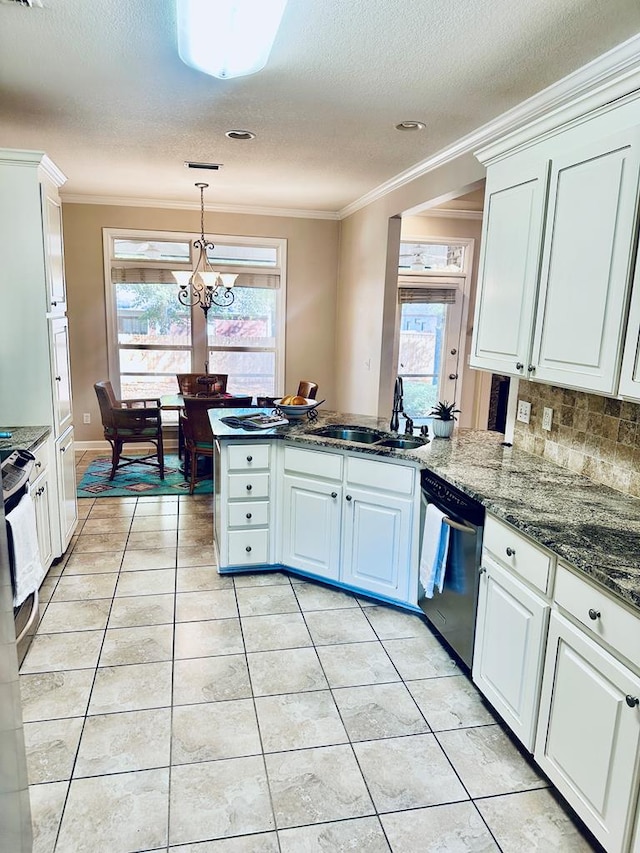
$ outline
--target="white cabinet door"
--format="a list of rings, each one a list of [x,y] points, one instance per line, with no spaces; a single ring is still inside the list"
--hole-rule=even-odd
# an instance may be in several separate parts
[[[480,582],[473,664],[473,680],[527,749],[533,751],[542,670],[544,646],[550,606],[489,558],[484,555]]]
[[[61,435],[72,425],[71,385],[69,347],[68,320],[64,316],[49,320],[52,352],[54,418],[55,433],[57,437]]]
[[[61,205],[56,191],[54,195],[45,184],[41,190],[42,198],[47,287],[47,311],[62,314],[66,312],[66,288],[65,279],[62,216]]]
[[[46,571],[51,564],[53,559],[52,516],[52,507],[48,476],[46,471],[31,484],[30,488],[35,510],[38,545],[42,564]]]
[[[635,274],[632,290],[630,308],[623,353],[623,358],[618,392],[621,396],[640,402],[640,248],[636,257]]]
[[[340,538],[342,502],[342,485],[285,474],[283,480],[282,545],[281,559],[284,564],[313,574],[323,578],[338,580],[340,563]]]
[[[346,583],[376,594],[402,600],[408,600],[409,567],[411,563],[411,538],[412,500],[355,489],[347,483],[344,504],[343,570],[341,579]]]
[[[78,517],[77,508],[75,464],[74,451],[74,433],[72,427],[56,442],[56,454],[58,485],[58,513],[60,528],[60,538],[61,554],[65,550],[75,529]]]
[[[520,165],[516,157],[513,161],[488,169],[478,289],[470,366],[505,374],[527,375],[539,271],[548,169],[548,161]]]
[[[586,146],[578,152],[554,159],[552,167],[533,356],[536,380],[606,393],[615,393],[623,330],[623,324],[632,263],[631,251],[636,216],[640,162],[640,129],[635,128]]]
[[[640,680],[565,618],[553,611],[551,615],[535,753],[536,761],[609,853],[626,849],[631,830],[638,783],[638,760],[640,756],[640,710],[636,701],[640,696]]]

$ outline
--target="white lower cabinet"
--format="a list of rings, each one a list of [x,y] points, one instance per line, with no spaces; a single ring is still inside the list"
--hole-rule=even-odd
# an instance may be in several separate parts
[[[281,560],[286,565],[329,579],[338,580],[340,572],[340,548],[342,500],[342,485],[329,481],[317,480],[285,473],[283,483],[282,542]]]
[[[609,853],[620,853],[629,849],[639,780],[640,738],[640,679],[598,643],[556,611],[551,614],[535,752],[535,760]]]
[[[38,546],[41,560],[44,570],[48,569],[53,560],[52,515],[52,504],[49,483],[48,471],[44,471],[30,486],[30,491],[35,509]]]
[[[56,441],[55,445],[58,487],[58,509],[60,537],[60,553],[64,552],[70,541],[76,526],[78,518],[77,503],[76,478],[74,451],[74,430],[70,428]]]
[[[539,699],[543,659],[550,605],[485,554],[482,561],[473,663],[473,681],[527,749],[533,751]]]
[[[408,596],[409,568],[411,564],[411,527],[413,503],[410,499],[354,488],[347,483],[344,505],[344,526],[342,580],[348,584],[376,594],[396,599],[406,600]]]

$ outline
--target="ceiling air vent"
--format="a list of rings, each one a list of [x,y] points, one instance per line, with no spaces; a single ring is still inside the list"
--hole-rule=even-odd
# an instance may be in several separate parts
[[[211,163],[205,163],[189,161],[185,161],[184,164],[186,168],[190,169],[211,170],[216,171],[222,168],[223,164]]]

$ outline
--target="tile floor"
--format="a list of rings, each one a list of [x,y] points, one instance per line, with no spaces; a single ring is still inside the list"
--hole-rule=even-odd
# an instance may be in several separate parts
[[[595,848],[570,819],[533,766],[525,760],[421,618],[279,573],[219,577],[212,559],[211,497],[80,500],[81,521],[68,555],[51,570],[42,588],[44,612],[38,634],[20,672],[35,834],[34,853],[303,853],[352,851],[422,853],[587,851]],[[89,459],[85,453],[78,466],[80,474]]]

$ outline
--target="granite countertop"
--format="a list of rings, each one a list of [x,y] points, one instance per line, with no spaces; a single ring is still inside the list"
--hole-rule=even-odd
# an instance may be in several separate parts
[[[486,509],[532,538],[636,608],[640,610],[640,501],[524,451],[502,446],[502,434],[483,431],[458,431],[451,440],[433,438],[429,444],[414,450],[396,450],[314,436],[313,430],[330,423],[356,425],[388,431],[388,421],[377,418],[338,412],[321,412],[315,422],[306,420],[271,430],[249,432],[229,427],[212,417],[213,433],[219,438],[249,440],[264,438],[290,439],[329,448],[355,450],[374,456],[410,461],[433,472],[481,502]],[[237,414],[241,410],[226,410],[224,415]]]
[[[12,433],[11,438],[0,438],[0,451],[4,454],[8,451],[12,451],[19,448],[22,449],[31,450],[51,433],[50,427],[46,426],[0,426],[0,431],[6,431]]]

